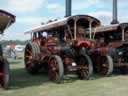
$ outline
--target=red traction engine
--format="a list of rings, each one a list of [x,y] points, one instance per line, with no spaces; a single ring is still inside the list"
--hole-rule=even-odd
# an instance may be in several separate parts
[[[32,74],[34,74],[40,71],[42,68],[48,72],[48,75],[50,80],[59,82],[62,80],[63,80],[64,75],[70,73],[76,73],[80,79],[90,79],[88,78],[92,75],[93,71],[92,61],[88,54],[87,50],[92,47],[93,47],[93,43],[92,42],[89,38],[88,32],[87,29],[91,29],[93,27],[99,26],[100,22],[96,19],[90,16],[84,15],[74,15],[76,16],[71,16],[63,19],[61,20],[55,21],[45,25],[42,25],[38,27],[26,32],[27,33],[31,33],[32,38],[31,42],[26,45],[24,57],[25,57],[25,65],[26,71]],[[88,38],[85,37],[87,37],[88,35]]]
[[[109,25],[111,26],[98,27],[94,33],[93,31],[93,36],[96,42],[97,42],[96,47],[95,49],[90,50],[90,52],[93,62],[95,62],[94,69],[99,73],[103,75],[109,75],[114,71],[112,70],[117,69],[121,72],[124,73],[128,73],[128,58],[127,60],[128,54],[128,23],[120,23],[122,24]]]
[[[8,88],[9,83],[10,79],[10,72],[9,65],[7,61],[3,55],[2,47],[0,44],[0,87],[4,88]],[[11,24],[15,22],[15,16],[3,10],[0,10],[0,34],[3,34],[5,29],[7,29]]]

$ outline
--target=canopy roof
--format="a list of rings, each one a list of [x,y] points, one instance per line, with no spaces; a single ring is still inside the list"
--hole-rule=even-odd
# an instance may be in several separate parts
[[[49,30],[62,26],[65,26],[70,19],[75,19],[73,20],[78,19],[79,19],[83,18],[87,20],[88,21],[92,21],[92,22],[97,24],[100,25],[100,21],[97,19],[91,16],[85,15],[74,15],[76,16],[72,16],[66,17],[62,19],[55,21],[52,22],[44,25],[39,26],[29,30],[25,31],[25,34],[29,33],[42,31]]]
[[[97,34],[99,32],[106,32],[115,31],[119,29],[119,28],[123,28],[128,27],[128,23],[119,23],[121,24],[116,24],[112,25],[104,26],[97,27],[96,30]]]
[[[11,24],[15,22],[15,16],[10,13],[3,10],[0,10],[0,34],[2,34],[6,28],[8,28]]]

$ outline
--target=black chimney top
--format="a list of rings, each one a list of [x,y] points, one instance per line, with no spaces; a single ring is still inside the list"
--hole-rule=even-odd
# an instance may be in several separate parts
[[[72,7],[71,9],[72,5],[71,7],[72,3],[72,0],[66,0],[66,4],[65,13],[65,17],[71,16],[71,12],[72,13],[71,11]]]
[[[119,23],[118,20],[118,11],[117,4],[117,0],[113,0],[113,19],[111,23],[112,24],[118,24]]]

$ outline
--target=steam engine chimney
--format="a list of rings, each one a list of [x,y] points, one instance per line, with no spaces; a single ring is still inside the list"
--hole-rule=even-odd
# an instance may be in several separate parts
[[[72,10],[71,6],[72,0],[66,0],[66,3],[65,14],[66,12],[65,17],[71,16],[71,8]]]
[[[113,19],[111,23],[112,24],[118,24],[119,23],[118,21],[117,14],[118,16],[117,9],[118,9],[117,6],[117,0],[113,0]]]

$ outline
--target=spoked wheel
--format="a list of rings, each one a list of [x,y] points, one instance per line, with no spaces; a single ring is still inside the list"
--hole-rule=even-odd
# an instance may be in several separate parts
[[[30,43],[27,44],[25,49],[24,58],[26,71],[30,73],[30,74],[34,74],[38,73],[39,69],[39,61],[35,60],[39,57],[38,55],[40,52],[39,46],[35,43],[30,42]]]
[[[85,80],[89,79],[89,78],[93,73],[93,67],[92,62],[89,56],[87,55],[83,55],[78,58],[78,62],[77,62],[79,67],[78,74],[79,78]]]
[[[48,62],[48,70],[49,78],[52,82],[53,81],[57,83],[61,83],[61,82],[63,79],[64,74],[64,70],[62,60],[59,56],[55,55],[51,56]]]
[[[99,61],[101,62],[98,62],[98,67],[97,65],[98,70],[97,68],[98,73],[102,75],[106,75],[106,76],[111,74],[113,71],[113,61],[111,56],[109,55],[106,55],[102,56],[98,59],[101,59]]]
[[[7,89],[10,81],[10,70],[8,61],[5,59],[2,60],[4,61],[0,61],[0,68],[1,66],[0,71],[0,84],[2,88]]]

